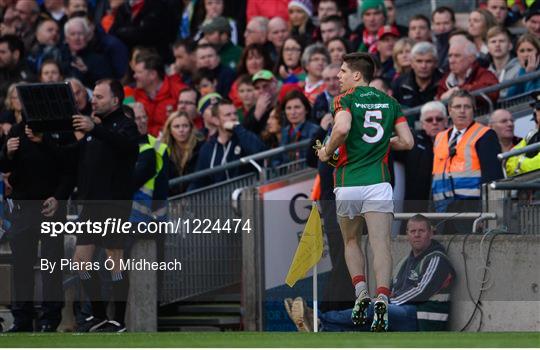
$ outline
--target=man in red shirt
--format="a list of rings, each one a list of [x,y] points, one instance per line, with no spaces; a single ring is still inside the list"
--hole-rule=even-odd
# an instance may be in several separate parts
[[[148,116],[148,133],[154,136],[158,136],[169,114],[176,109],[179,92],[187,86],[180,80],[179,75],[166,76],[164,63],[158,55],[141,55],[137,58],[134,73],[134,77],[136,81],[135,100],[143,104]]]

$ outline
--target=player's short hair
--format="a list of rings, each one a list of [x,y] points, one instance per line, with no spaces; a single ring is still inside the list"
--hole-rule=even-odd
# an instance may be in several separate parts
[[[409,219],[407,223],[412,221],[413,222],[424,222],[429,231],[432,231],[433,229],[430,220],[425,216],[421,214],[417,214],[415,215]]]
[[[374,75],[377,65],[375,61],[371,55],[367,53],[359,52],[349,53],[343,56],[343,60],[353,72],[360,72],[365,82],[369,84],[373,79]]]

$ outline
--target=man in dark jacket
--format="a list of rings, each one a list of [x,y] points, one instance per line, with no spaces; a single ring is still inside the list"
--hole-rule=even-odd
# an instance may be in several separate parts
[[[393,95],[401,105],[410,108],[422,105],[430,101],[433,101],[436,95],[439,80],[442,75],[437,68],[437,52],[435,47],[432,43],[426,42],[419,42],[412,47],[411,54],[411,71],[401,76],[393,82],[392,87]]]
[[[26,69],[24,57],[25,57],[25,51],[23,42],[16,35],[5,35],[0,37],[0,110],[4,109],[4,102],[9,86],[14,83],[29,79],[30,75]]]
[[[197,166],[197,171],[214,168],[239,159],[243,157],[264,151],[266,147],[262,141],[253,133],[245,129],[239,122],[234,105],[229,100],[222,100],[212,107],[213,118],[217,118],[219,123],[217,135],[213,136],[202,146],[198,157]],[[253,169],[253,165],[248,165],[231,169],[194,180],[190,185],[188,191],[227,180],[246,173]]]
[[[106,79],[97,82],[94,90],[92,99],[93,117],[78,115],[74,116],[73,125],[80,139],[75,148],[78,159],[78,199],[84,202],[80,217],[81,221],[99,222],[103,225],[112,219],[127,221],[131,210],[131,201],[134,193],[133,180],[134,167],[137,159],[139,134],[135,123],[124,115],[121,106],[124,96],[122,85],[118,81]],[[83,264],[92,262],[96,244],[104,247],[108,257],[115,262],[111,271],[112,283],[112,295],[115,302],[115,310],[113,319],[107,320],[106,305],[101,296],[101,285],[97,271],[84,267],[79,273],[83,287],[92,304],[92,316],[88,317],[78,330],[82,332],[94,331],[113,332],[125,332],[124,319],[128,288],[127,273],[121,271],[119,262],[123,257],[124,237],[117,232],[108,233],[102,237],[103,232],[84,232],[77,237],[77,244],[73,261]]]
[[[23,121],[13,126],[7,137],[7,141],[0,154],[0,171],[10,174],[9,179],[12,189],[13,208],[10,214],[11,227],[8,235],[12,254],[13,267],[14,295],[11,307],[14,322],[8,332],[30,332],[34,330],[33,319],[36,313],[34,309],[34,267],[38,259],[38,244],[41,240],[40,256],[51,264],[55,263],[57,267],[52,270],[41,268],[42,288],[43,297],[36,330],[44,332],[54,332],[60,323],[63,300],[62,272],[59,266],[64,251],[62,236],[54,237],[40,233],[41,221],[64,221],[66,216],[66,206],[58,203],[67,200],[73,188],[73,179],[59,149],[50,147],[49,143],[58,142],[48,135],[44,135],[48,142],[44,142],[43,137],[34,136]]]
[[[432,101],[427,103],[422,107],[420,119],[422,130],[415,135],[415,146],[410,151],[394,152],[394,159],[402,163],[405,167],[405,195],[404,212],[427,212],[429,207],[429,202],[431,189],[433,158],[433,142],[436,135],[448,127],[448,118],[446,108],[440,101]]]
[[[412,251],[397,264],[392,282],[392,293],[389,306],[389,331],[441,331],[446,330],[450,308],[450,292],[456,277],[455,271],[442,245],[437,241],[433,239],[433,230],[429,219],[421,215],[416,215],[407,221],[407,237]],[[320,314],[319,319],[323,331],[369,331],[369,322],[363,326],[354,325],[351,320],[351,309],[340,311],[331,311]],[[292,303],[286,299],[286,308],[292,320],[300,331],[313,331],[313,317],[302,298],[296,298]],[[371,305],[368,311],[368,319],[373,318],[373,309]]]

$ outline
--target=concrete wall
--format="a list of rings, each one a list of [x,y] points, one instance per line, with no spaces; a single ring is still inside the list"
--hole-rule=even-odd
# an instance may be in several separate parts
[[[489,243],[493,239],[485,285],[482,297],[482,308],[484,313],[481,331],[540,331],[540,235],[507,235],[487,236],[481,244],[483,235],[476,235],[460,236],[435,236],[448,250],[448,254],[456,271],[457,276],[452,295],[452,309],[450,323],[451,330],[460,331],[468,321],[474,309],[474,303],[470,300],[466,285],[464,257],[465,257],[471,294],[476,301],[479,295]],[[394,259],[394,265],[411,251],[405,236],[399,236],[392,243],[392,252]],[[480,314],[478,311],[467,331],[475,331],[479,328]],[[370,290],[374,289],[375,284],[373,271],[369,271]],[[462,253],[463,242],[466,238],[464,255]]]

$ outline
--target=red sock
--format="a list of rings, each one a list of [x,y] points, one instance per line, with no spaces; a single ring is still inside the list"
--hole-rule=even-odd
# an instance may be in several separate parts
[[[388,298],[390,297],[391,293],[390,289],[389,289],[385,287],[378,287],[376,291],[377,295],[383,294],[384,295]]]
[[[361,282],[365,282],[365,276],[363,275],[357,275],[352,278],[352,282],[353,286],[357,286],[356,285]]]

